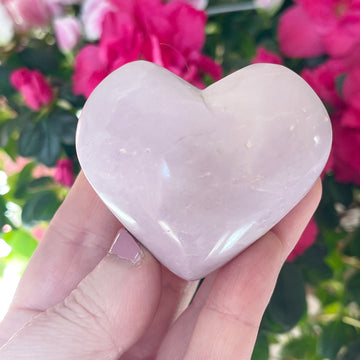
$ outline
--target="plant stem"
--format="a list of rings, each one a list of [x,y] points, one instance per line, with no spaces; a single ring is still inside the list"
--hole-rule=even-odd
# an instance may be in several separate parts
[[[248,1],[238,4],[233,4],[225,5],[213,6],[207,9],[206,11],[208,16],[210,16],[228,13],[235,12],[251,10],[256,9],[257,7],[253,1]]]

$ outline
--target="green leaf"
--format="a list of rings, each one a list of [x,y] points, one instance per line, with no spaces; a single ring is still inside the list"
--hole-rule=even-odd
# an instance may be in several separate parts
[[[82,108],[85,102],[85,98],[81,95],[75,95],[73,92],[72,88],[72,84],[68,83],[70,84],[65,84],[59,88],[59,93],[58,95],[59,99],[63,99],[67,101],[77,108]]]
[[[5,215],[6,210],[6,202],[4,200],[3,196],[0,196],[0,227],[1,229],[4,225],[9,223],[9,221]]]
[[[19,154],[25,157],[36,157],[38,161],[50,167],[55,165],[56,162],[60,155],[61,149],[60,139],[57,133],[52,130],[45,119],[41,119],[38,123],[28,122],[23,129],[20,134],[18,145]]]
[[[342,283],[333,279],[331,279],[319,284],[315,290],[316,295],[321,301],[323,305],[323,311],[326,313],[334,313],[338,312],[339,307],[343,306],[338,302],[343,296],[344,291],[343,287],[344,287]],[[331,310],[335,308],[335,311]]]
[[[44,73],[50,73],[55,71],[59,69],[59,59],[61,56],[56,46],[50,46],[42,41],[32,40],[24,50],[18,54],[21,64],[32,69],[37,69]]]
[[[39,153],[43,146],[44,138],[44,132],[43,128],[40,123],[36,123],[31,121],[27,123],[20,133],[20,136],[18,142],[18,151],[20,156],[27,157],[31,157],[35,156]]]
[[[12,135],[12,134],[17,127],[17,121],[14,119],[10,119],[0,125],[0,147],[2,148],[6,147]]]
[[[9,138],[7,127],[7,123],[4,123],[0,125],[0,148],[4,148],[7,145]]]
[[[12,252],[15,252],[28,258],[30,258],[37,246],[37,241],[27,232],[23,230],[19,229],[20,230],[13,230],[9,232],[2,235],[2,237],[12,248]]]
[[[16,139],[13,138],[9,139],[9,140],[4,148],[4,150],[10,157],[15,162],[18,155],[18,143]]]
[[[326,203],[326,202],[322,200],[319,205],[317,211],[315,215],[316,221],[320,227],[324,227],[328,229],[335,229],[339,224],[339,217],[334,207],[334,203]]]
[[[316,243],[312,246],[306,250],[304,254],[296,259],[296,264],[299,266],[306,281],[311,284],[316,285],[320,282],[328,279],[332,277],[332,270],[324,261],[327,254],[327,248],[324,242],[321,237],[318,237]]]
[[[267,337],[263,332],[259,332],[251,359],[252,360],[261,360],[268,359],[269,355],[269,346],[268,342]]]
[[[18,132],[26,126],[32,126],[30,125],[33,121],[33,117],[34,115],[29,109],[21,108],[21,112],[14,118],[11,118],[2,124],[0,128],[0,147],[4,148],[5,151],[10,155],[13,160],[17,158],[18,149],[17,136]]]
[[[305,291],[304,282],[300,271],[293,263],[286,263],[283,267],[281,271],[273,294],[264,316],[262,325],[265,330],[269,330],[275,332],[282,332],[287,331],[296,325],[303,315],[306,309]]]
[[[8,264],[7,258],[4,259],[3,257],[1,260],[0,258],[0,279],[3,277],[3,273],[6,267],[7,267],[7,262]]]
[[[60,204],[60,202],[55,193],[51,191],[41,191],[29,197],[23,208],[22,213],[22,219],[23,223],[29,225],[33,225],[37,222],[44,221],[50,221]]]
[[[338,360],[360,360],[360,341],[358,341],[353,343],[352,343],[344,353],[339,356]]]
[[[346,292],[349,296],[351,300],[357,302],[360,306],[360,271],[358,271],[347,281],[346,286]]]
[[[15,90],[11,85],[10,80],[11,68],[6,65],[7,64],[2,63],[0,67],[0,84],[1,94],[7,96],[11,95],[10,94],[15,92]]]
[[[349,206],[351,203],[353,198],[352,191],[352,186],[349,184],[337,183],[333,175],[328,175],[324,177],[323,184],[323,198],[326,202],[331,203],[340,203],[346,205],[344,206]]]
[[[345,269],[346,265],[344,263],[340,253],[336,250],[335,250],[330,253],[327,256],[325,260],[326,264],[328,264],[333,270],[335,274],[338,273],[342,273]]]
[[[336,88],[336,90],[338,94],[342,99],[343,95],[343,85],[346,78],[346,75],[344,74],[340,74],[342,75],[337,76],[335,80]]]
[[[344,251],[344,254],[350,256],[355,256],[359,257],[360,251],[360,240],[359,242],[360,236],[360,227],[349,237],[348,235],[349,241]]]
[[[24,167],[19,174],[17,178],[17,180],[13,189],[14,191],[14,195],[13,193],[14,198],[19,199],[26,197],[27,193],[27,187],[29,182],[33,179],[32,174],[34,167],[35,169],[36,163],[32,162],[28,164],[24,166]]]
[[[332,360],[336,360],[339,350],[345,345],[353,341],[356,335],[354,328],[346,324],[339,320],[327,324],[324,328],[321,335],[319,339],[317,350],[318,354],[323,357]]]
[[[339,224],[339,217],[336,211],[334,206],[336,203],[340,203],[347,207],[352,203],[353,199],[352,185],[348,184],[344,184],[336,182],[334,176],[330,175],[326,175],[323,180],[323,195],[317,211],[315,215],[317,221],[320,227],[324,227],[330,229],[335,229]]]
[[[348,235],[345,231],[337,232],[339,231],[328,230],[325,230],[321,231],[321,238],[325,240],[326,245],[328,253],[329,252],[334,251],[338,251],[337,248],[338,250],[339,241],[343,240],[344,238],[348,236]]]
[[[61,149],[60,139],[57,134],[51,131],[51,129],[46,121],[42,121],[38,124],[41,126],[43,135],[42,144],[36,156],[39,161],[49,167],[54,166],[60,155]]]
[[[61,140],[61,142],[67,145],[75,145],[75,138],[77,123],[78,120],[75,114],[61,109],[55,111],[49,116],[48,120],[50,131],[54,132]]]
[[[317,342],[316,337],[308,335],[304,336],[299,338],[293,338],[288,341],[284,346],[281,352],[280,359],[285,360],[323,360],[316,355],[316,346]]]
[[[38,190],[37,191],[46,189],[51,186],[54,185],[54,179],[51,177],[41,177],[33,180],[28,183],[28,189],[33,191],[36,190]]]

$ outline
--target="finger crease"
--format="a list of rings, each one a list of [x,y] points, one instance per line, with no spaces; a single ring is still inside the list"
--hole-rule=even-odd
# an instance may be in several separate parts
[[[259,324],[253,322],[245,319],[243,315],[228,311],[224,309],[221,309],[220,307],[210,303],[206,303],[203,308],[204,311],[208,311],[214,313],[222,318],[227,320],[230,321],[235,321],[240,323],[246,327],[256,330],[260,329],[259,328]]]

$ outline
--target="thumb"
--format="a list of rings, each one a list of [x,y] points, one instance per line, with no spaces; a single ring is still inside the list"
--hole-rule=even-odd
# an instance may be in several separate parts
[[[84,278],[65,300],[37,316],[14,335],[0,350],[0,358],[4,360],[15,359],[78,359],[116,359],[138,340],[153,318],[160,298],[160,266],[147,250],[138,246],[132,237],[126,230],[122,229],[109,253],[88,276]],[[64,276],[68,275],[65,268]]]

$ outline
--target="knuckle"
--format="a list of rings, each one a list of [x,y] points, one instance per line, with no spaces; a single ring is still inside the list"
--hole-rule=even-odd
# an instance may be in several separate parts
[[[48,312],[52,313],[62,320],[71,328],[78,332],[80,331],[85,333],[87,337],[94,340],[94,344],[97,344],[109,354],[114,354],[114,359],[117,354],[123,353],[114,336],[112,323],[110,319],[101,296],[97,291],[96,287],[92,285],[92,282],[87,279],[78,285],[63,302],[48,310]]]

